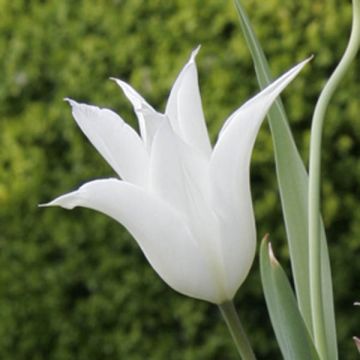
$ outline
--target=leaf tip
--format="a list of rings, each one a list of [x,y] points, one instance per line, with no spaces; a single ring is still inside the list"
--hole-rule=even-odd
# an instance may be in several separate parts
[[[279,264],[279,263],[276,258],[273,251],[272,246],[270,241],[268,244],[268,251],[271,265],[276,266],[280,265]]]

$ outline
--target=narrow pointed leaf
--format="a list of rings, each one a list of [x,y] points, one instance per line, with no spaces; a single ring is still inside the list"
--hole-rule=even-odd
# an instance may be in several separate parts
[[[307,237],[308,227],[307,211],[308,177],[305,167],[295,144],[281,100],[278,98],[268,113],[268,118],[273,140],[277,175],[290,252],[292,271],[294,279],[298,305],[309,331],[312,329],[309,287],[309,275],[308,242]],[[323,305],[324,315],[326,326],[326,334],[329,359],[333,360],[338,359],[332,284],[330,265],[325,232],[322,223],[321,228],[321,254]],[[261,89],[267,86],[272,80],[268,63],[258,40],[252,28],[246,13],[239,0],[234,0],[238,12],[242,29],[252,55],[259,85]]]
[[[261,243],[260,260],[261,278],[267,306],[275,334],[283,356],[285,360],[301,360],[306,359],[310,360],[319,359],[308,331],[298,308],[296,300],[290,284],[285,273],[273,254],[266,238]]]

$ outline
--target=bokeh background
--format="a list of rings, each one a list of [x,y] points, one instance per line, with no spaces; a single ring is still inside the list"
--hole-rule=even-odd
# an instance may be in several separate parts
[[[172,83],[194,47],[203,44],[197,59],[205,113],[213,142],[225,118],[257,90],[256,78],[232,1],[206,0],[88,0],[0,0],[0,358],[13,360],[124,359],[237,359],[237,354],[216,306],[181,296],[167,287],[147,263],[134,241],[121,226],[103,215],[82,208],[69,212],[62,209],[41,209],[37,206],[92,179],[114,175],[111,169],[87,141],[72,119],[69,107],[62,99],[66,97],[114,109],[133,126],[137,126],[131,107],[110,77],[118,77],[132,83],[158,110],[163,110]],[[356,359],[357,355],[351,337],[360,334],[360,311],[351,304],[360,298],[360,159],[360,61],[358,57],[333,100],[327,115],[323,146],[323,213],[328,236],[333,271],[338,333],[342,359]],[[351,22],[351,2],[343,0],[243,0],[270,62],[274,75],[278,75],[312,53],[316,57],[285,92],[283,97],[295,138],[303,158],[307,162],[311,115],[319,92],[345,48]],[[259,239],[269,231],[277,257],[289,271],[288,254],[277,189],[271,140],[268,127],[265,122],[256,143],[252,165],[252,188],[255,204]],[[236,296],[236,304],[260,360],[281,358],[274,340],[261,289],[257,259],[249,277]]]

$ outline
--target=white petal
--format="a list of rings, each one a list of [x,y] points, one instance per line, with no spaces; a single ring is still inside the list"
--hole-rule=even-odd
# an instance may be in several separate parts
[[[175,132],[181,137],[183,141],[194,147],[208,156],[210,156],[211,148],[203,112],[199,87],[197,70],[195,61],[195,57],[199,49],[198,47],[191,55],[190,59],[178,76],[174,84],[169,97],[165,113],[169,118]]]
[[[148,153],[150,153],[151,149],[152,141],[155,134],[165,117],[164,115],[154,110],[152,106],[148,104],[144,98],[132,87],[124,81],[118,79],[112,78],[120,87],[123,91],[125,95],[129,100],[132,104],[138,119],[141,136],[146,146]]]
[[[159,199],[147,193],[141,188],[116,179],[105,179],[91,182],[81,186],[78,190],[55,199],[45,206],[61,206],[68,209],[81,206],[99,211],[113,218],[125,226],[134,237],[155,270],[167,284],[180,293],[197,298],[216,303],[226,300],[223,294],[220,294],[212,273],[209,269],[206,259],[194,240],[188,227],[174,209]]]
[[[275,99],[286,86],[299,72],[309,60],[306,60],[293,68],[271,84],[256,96],[247,102],[228,119],[215,146],[210,163],[210,175],[213,187],[213,206],[222,222],[224,262],[230,289],[236,290],[245,278],[251,266],[254,257],[256,244],[256,234],[249,182],[249,168],[252,149],[260,126],[267,112]]]
[[[229,117],[225,122],[220,132],[220,138],[224,132],[227,128],[230,123],[235,119],[244,118],[247,113],[251,113],[255,109],[257,118],[263,119],[270,107],[273,102],[281,92],[298,74],[302,69],[313,57],[312,56],[298,64],[292,68],[270,84],[263,90],[244,104]],[[251,117],[247,117],[248,121],[251,121]]]
[[[125,95],[133,105],[135,111],[136,111],[142,108],[147,108],[151,109],[155,111],[151,105],[130,85],[123,81],[119,79],[114,78],[110,78],[115,81],[120,88],[121,88]]]
[[[122,179],[143,186],[147,183],[147,179],[149,160],[146,150],[138,134],[115,113],[111,110],[98,108],[99,107],[84,104],[80,104],[72,100],[66,99],[72,107],[72,114],[78,125],[94,146]]]
[[[204,254],[211,264],[211,267],[222,285],[226,282],[224,276],[224,267],[222,263],[221,242],[217,218],[210,206],[210,188],[208,162],[207,158],[202,154],[179,139],[177,135],[173,132],[169,123],[164,122],[155,137],[151,157],[149,179],[149,191],[153,192],[179,211],[184,220],[188,223],[198,245],[203,250]]]
[[[173,131],[169,123],[164,122],[155,136],[150,162],[149,183],[149,188],[166,201],[184,214],[188,214],[193,202],[198,202],[200,198],[207,198],[209,193],[208,172],[208,161],[202,154],[185,144],[181,140]]]

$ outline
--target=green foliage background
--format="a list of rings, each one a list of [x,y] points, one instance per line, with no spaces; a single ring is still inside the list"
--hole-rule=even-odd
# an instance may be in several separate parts
[[[36,206],[72,189],[91,179],[114,175],[110,168],[89,144],[72,120],[68,105],[61,100],[66,97],[115,109],[135,127],[135,118],[127,101],[109,77],[119,77],[129,82],[159,109],[163,109],[171,85],[193,48],[202,43],[198,63],[204,107],[213,141],[226,116],[257,91],[257,86],[250,56],[241,34],[235,10],[231,1],[207,0],[144,1],[140,0],[62,0],[0,0],[0,346],[0,359],[79,359],[236,359],[237,355],[216,307],[179,295],[164,285],[147,263],[133,240],[120,225],[100,214],[87,210],[40,209]],[[353,359],[357,357],[351,338],[360,332],[360,312],[351,304],[360,298],[359,278],[360,270],[360,190],[360,61],[356,62],[343,82],[328,112],[323,145],[323,210],[332,261],[341,359]],[[345,48],[351,21],[351,1],[337,0],[243,0],[270,61],[273,73],[278,75],[312,53],[316,57],[285,92],[284,99],[296,140],[304,159],[307,160],[311,115],[319,91]],[[257,141],[252,164],[252,180],[259,240],[265,232],[270,232],[274,248],[283,265],[289,269],[287,248],[276,186],[271,140],[268,127],[264,124]],[[260,359],[280,358],[269,322],[260,285],[257,260],[249,277],[236,297],[237,307]]]

